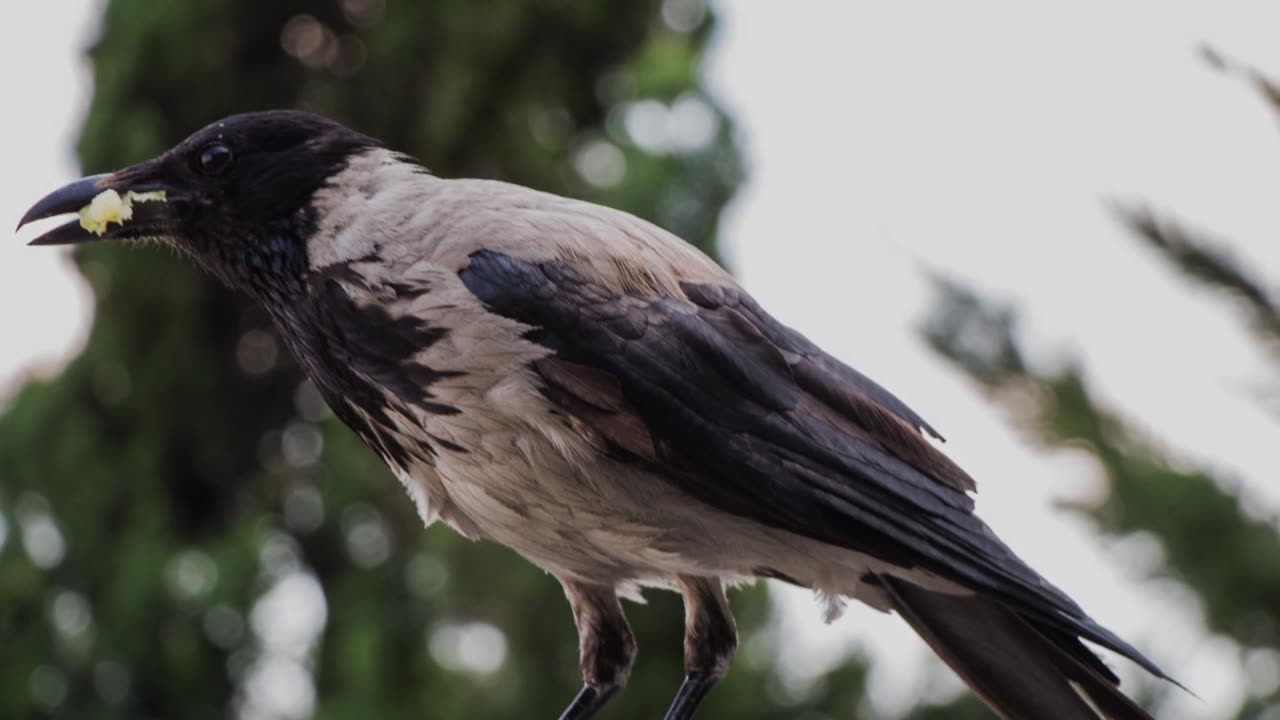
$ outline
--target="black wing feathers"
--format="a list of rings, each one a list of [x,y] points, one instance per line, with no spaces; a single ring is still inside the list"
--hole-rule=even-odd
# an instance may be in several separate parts
[[[875,581],[888,591],[895,608],[930,645],[994,710],[1007,719],[1038,718],[1045,720],[1097,720],[1096,708],[1113,720],[1152,720],[1150,715],[1119,691],[1117,677],[1074,637],[1029,620],[980,595],[956,597],[934,593],[893,578],[879,576]]]
[[[459,275],[468,288],[495,312],[535,327],[535,335],[557,352],[538,369],[549,397],[590,425],[634,461],[655,465],[660,473],[706,504],[776,527],[875,556],[903,567],[919,567],[985,594],[1047,626],[1087,638],[1125,654],[1159,676],[1164,675],[1132,647],[1092,621],[1072,601],[1024,564],[972,513],[971,479],[914,430],[933,431],[922,419],[884,389],[833,358],[768,315],[744,293],[734,288],[685,284],[686,298],[631,296],[613,292],[559,261],[530,262],[491,251],[478,251]]]
[[[935,438],[942,439],[942,435],[905,404],[882,387],[856,370],[829,356],[801,334],[783,325],[764,311],[754,299],[736,289],[703,284],[686,283],[681,286],[689,300],[701,307],[713,310],[725,306],[734,307],[774,344],[783,351],[805,359],[807,363],[794,363],[797,382],[807,391],[812,392],[824,399],[848,394],[847,387],[851,387],[880,407],[917,429],[928,433]]]
[[[616,378],[626,398],[664,448],[697,458],[700,475],[684,479],[701,499],[767,523],[857,549],[881,532],[914,547],[914,553],[898,553],[907,565],[948,565],[948,545],[934,536],[937,519],[951,519],[972,530],[981,529],[968,513],[973,501],[963,491],[962,472],[914,434],[901,414],[889,413],[823,373],[813,358],[818,351],[729,288],[692,288],[698,304],[671,298],[617,297],[560,263],[533,263],[482,250],[460,275],[471,291],[497,312],[540,328],[538,335],[554,344],[559,361],[602,371]],[[999,542],[979,531],[967,543],[990,552],[1008,553]],[[559,392],[574,394],[563,373],[545,380]],[[808,386],[827,389],[823,394],[807,392],[796,377],[809,378]],[[867,528],[868,534],[850,535],[852,521]],[[944,469],[933,478],[915,466]],[[922,525],[917,518],[922,513],[937,517]]]

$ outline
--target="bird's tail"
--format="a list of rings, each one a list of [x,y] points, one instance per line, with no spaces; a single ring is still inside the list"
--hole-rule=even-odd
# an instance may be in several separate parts
[[[885,588],[895,609],[954,671],[1002,718],[1013,720],[1152,720],[1151,716],[1119,690],[1117,677],[1076,636],[1010,610],[999,602],[979,595],[952,595],[930,591],[899,579],[881,576],[876,579]]]

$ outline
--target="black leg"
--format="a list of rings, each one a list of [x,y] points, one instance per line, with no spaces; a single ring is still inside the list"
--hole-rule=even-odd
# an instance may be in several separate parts
[[[680,687],[676,697],[665,716],[665,720],[689,720],[694,714],[704,698],[713,686],[718,682],[719,678],[704,672],[689,672]]]
[[[617,685],[600,688],[588,684],[584,686],[558,720],[587,720],[595,715],[616,693],[619,688]]]
[[[584,686],[561,716],[560,720],[589,720],[625,685],[635,658],[636,646],[634,638],[613,588],[572,582],[561,581],[570,603],[579,634],[580,648],[580,665]]]

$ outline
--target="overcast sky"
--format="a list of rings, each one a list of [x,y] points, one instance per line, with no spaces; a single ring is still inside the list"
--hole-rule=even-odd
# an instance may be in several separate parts
[[[1249,395],[1266,377],[1263,361],[1224,303],[1194,294],[1118,226],[1105,210],[1108,199],[1147,201],[1232,240],[1232,249],[1261,273],[1280,278],[1279,141],[1274,117],[1244,84],[1210,71],[1196,54],[1202,42],[1280,75],[1280,7],[1270,3],[1075,2],[1046,9],[1011,3],[720,2],[721,28],[707,70],[713,88],[739,121],[752,173],[723,225],[727,258],[743,282],[771,311],[899,394],[948,436],[947,451],[980,480],[979,510],[1006,540],[1100,620],[1141,644],[1204,699],[1178,698],[1162,718],[1220,718],[1239,702],[1246,685],[1235,647],[1205,636],[1187,599],[1115,560],[1150,556],[1142,541],[1105,547],[1082,520],[1051,508],[1054,498],[1087,497],[1098,489],[1097,471],[1080,455],[1031,449],[974,388],[926,349],[915,332],[930,299],[921,266],[947,272],[1021,306],[1024,327],[1042,358],[1066,351],[1083,362],[1092,386],[1155,441],[1242,479],[1271,513],[1280,503],[1274,478],[1275,426],[1262,416]],[[0,220],[12,224],[39,194],[76,174],[71,146],[91,91],[81,52],[93,35],[96,1],[61,0],[24,5],[24,21],[0,25],[0,88],[11,103],[0,138]],[[15,238],[0,245],[0,325],[11,340],[0,352],[0,383],[11,388],[26,371],[52,372],[80,343],[90,315],[87,293],[59,251],[27,249]],[[872,693],[877,709],[892,709],[933,681],[917,671],[927,654],[899,620],[854,609],[829,632],[821,632],[816,605],[785,590],[787,627],[799,638],[780,649],[801,671],[818,669],[852,643],[883,660]]]

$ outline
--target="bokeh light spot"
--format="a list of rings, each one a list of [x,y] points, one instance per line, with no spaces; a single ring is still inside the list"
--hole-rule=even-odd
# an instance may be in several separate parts
[[[297,571],[301,564],[297,542],[290,534],[278,531],[271,531],[263,542],[259,551],[259,564],[265,574],[271,577],[281,577]]]
[[[661,15],[664,22],[671,30],[683,33],[688,33],[700,27],[707,17],[707,10],[704,0],[664,0],[661,9]]]
[[[349,77],[358,73],[363,68],[367,53],[364,43],[360,38],[354,35],[348,34],[338,38],[335,56],[330,64],[330,70],[340,77]]]
[[[1268,648],[1258,648],[1246,652],[1244,659],[1244,666],[1248,693],[1252,698],[1263,698],[1275,695],[1280,688],[1280,651]]]
[[[166,574],[170,590],[176,597],[185,600],[199,600],[211,593],[218,581],[218,569],[214,560],[201,550],[189,549],[176,554],[169,562]]]
[[[239,646],[244,636],[245,624],[241,614],[229,605],[223,604],[216,604],[204,613],[202,626],[206,635],[213,644],[225,649],[229,649]]]
[[[272,334],[262,330],[255,329],[245,332],[239,340],[236,351],[236,357],[238,365],[245,374],[252,377],[263,376],[275,367],[279,354],[276,341]]]
[[[446,622],[438,625],[429,631],[428,643],[432,656],[441,666],[453,671],[477,674],[487,674],[496,671],[505,660],[507,652],[507,642],[504,634],[495,626],[482,622],[456,623]]]
[[[623,180],[626,172],[626,159],[622,152],[610,142],[599,139],[593,139],[583,144],[574,155],[573,164],[579,175],[587,182],[598,187],[614,187]]]
[[[52,569],[61,563],[66,551],[66,542],[62,532],[54,520],[47,500],[41,495],[31,492],[26,492],[18,498],[15,508],[23,547],[33,564],[44,570]]]
[[[309,484],[298,484],[289,489],[283,500],[284,520],[287,527],[292,531],[298,533],[309,533],[319,529],[324,520],[325,514],[323,495],[313,486]]]
[[[317,639],[327,620],[327,604],[321,585],[310,573],[292,572],[284,576],[256,601],[250,613],[250,625],[266,651],[301,657]]]
[[[47,664],[36,667],[32,672],[29,679],[29,684],[32,700],[39,706],[47,710],[51,711],[59,707],[65,700],[67,693],[67,680],[64,672],[58,668]]]
[[[573,116],[563,107],[556,106],[531,112],[529,116],[530,133],[540,145],[550,148],[558,148],[564,145],[574,130]]]
[[[331,412],[316,386],[307,378],[300,383],[294,393],[294,401],[295,409],[302,418],[309,422],[319,422],[329,417]]]
[[[436,557],[422,553],[417,553],[405,566],[405,580],[410,591],[420,598],[425,599],[432,597],[440,593],[446,585],[448,575],[446,566]]]
[[[247,719],[269,718],[281,720],[299,720],[310,717],[314,709],[316,696],[314,682],[310,673],[299,661],[289,658],[272,656],[259,660],[249,673],[245,684],[243,700],[238,713],[241,718]]]
[[[118,705],[127,700],[131,690],[131,674],[126,666],[118,662],[105,660],[95,664],[93,671],[93,682],[95,690],[102,699],[109,704]]]
[[[348,552],[355,564],[363,568],[372,568],[380,565],[388,559],[391,549],[391,540],[388,528],[380,513],[370,506],[363,504],[354,504],[343,511],[342,520]]]
[[[669,107],[656,99],[643,99],[621,107],[621,127],[636,146],[651,154],[690,153],[705,149],[712,143],[720,129],[720,120],[715,110],[703,97],[695,93],[686,93],[677,98]]]
[[[337,38],[329,27],[309,14],[299,14],[287,21],[281,32],[281,47],[290,55],[294,57],[310,70],[333,66],[339,51]]]
[[[379,22],[385,10],[385,0],[342,0],[341,7],[344,16],[352,25],[362,28],[371,27]]]
[[[322,434],[314,425],[302,422],[295,422],[289,424],[284,431],[281,440],[281,448],[286,463],[295,468],[301,468],[313,465],[320,459],[324,446]]]
[[[671,142],[678,151],[689,152],[698,150],[708,146],[715,137],[719,127],[719,121],[715,112],[707,101],[696,93],[684,93],[672,104],[668,124],[668,130]]]
[[[92,622],[91,608],[85,597],[79,593],[68,590],[63,590],[56,593],[53,600],[50,604],[50,619],[56,631],[65,638],[72,639],[82,636],[90,629]]]

